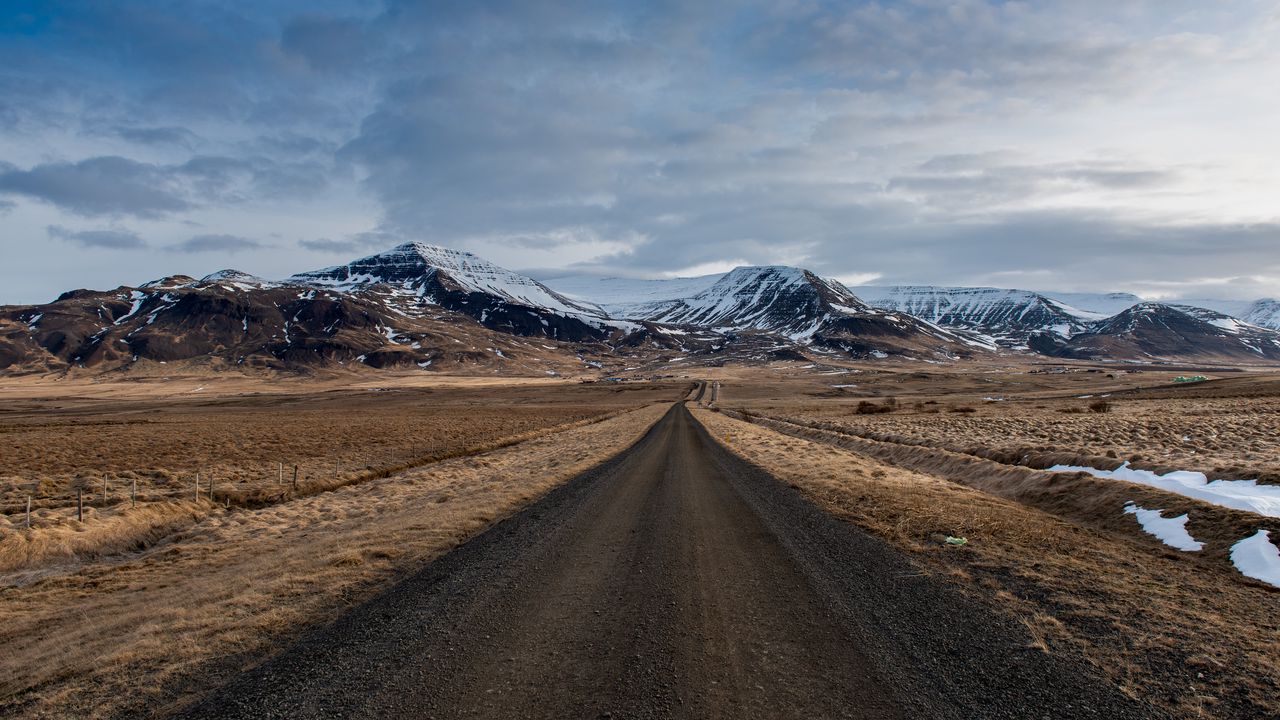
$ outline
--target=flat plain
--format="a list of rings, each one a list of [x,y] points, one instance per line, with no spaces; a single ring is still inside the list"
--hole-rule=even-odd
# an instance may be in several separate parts
[[[591,518],[540,500],[569,483],[576,493],[623,493],[631,510],[594,500],[614,519],[590,532],[611,533],[653,505],[655,538],[697,518],[680,508],[713,496],[723,507],[742,507],[735,494],[772,484],[824,517],[869,536],[836,555],[857,564],[859,542],[893,550],[891,588],[914,576],[937,584],[936,597],[985,616],[1021,651],[1081,672],[1153,716],[1246,718],[1280,715],[1280,589],[1240,574],[1230,558],[1233,544],[1262,529],[1280,540],[1280,519],[1213,504],[1155,487],[1047,468],[1056,465],[1202,471],[1212,478],[1276,483],[1280,375],[1259,371],[1142,368],[1140,373],[1091,364],[920,364],[775,362],[766,366],[690,368],[682,378],[613,382],[390,376],[316,380],[189,377],[152,378],[145,382],[29,381],[1,383],[0,510],[0,713],[17,716],[161,717],[186,710],[274,657],[297,665],[288,648],[416,577],[466,565],[458,546],[493,534],[505,518],[524,518],[508,534],[583,524]],[[683,653],[737,652],[739,680],[755,671],[745,638],[709,635],[695,595],[681,632]],[[708,445],[667,457],[647,436],[680,400],[692,410],[683,438],[705,431]],[[1129,504],[1176,516],[1204,547],[1196,553],[1176,550],[1142,529]],[[653,496],[626,473],[598,470],[635,447],[644,447]],[[532,591],[516,560],[531,551],[502,556],[514,585],[508,604]],[[679,556],[699,563],[707,531],[692,524]],[[724,451],[738,458],[684,482],[678,474]],[[573,574],[610,565],[588,541],[583,563],[562,562]],[[953,662],[959,685],[983,663],[981,647]],[[657,546],[636,546],[639,571],[666,568]],[[804,530],[776,531],[787,548],[805,547]],[[822,566],[816,559],[776,557],[780,567]],[[755,586],[721,568],[700,575]],[[457,600],[485,617],[484,595]],[[1175,383],[1175,375],[1206,373],[1208,382]],[[910,633],[905,614],[881,630]],[[728,617],[717,632],[747,632]],[[760,523],[749,510],[734,510],[743,523]],[[867,673],[888,673],[869,655]],[[33,499],[31,528],[26,527],[26,497]],[[902,689],[918,678],[885,681]],[[77,521],[76,489],[86,504]]]

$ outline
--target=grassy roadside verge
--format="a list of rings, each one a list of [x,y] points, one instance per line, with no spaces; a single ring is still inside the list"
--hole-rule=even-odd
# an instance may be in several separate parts
[[[709,411],[690,408],[700,422],[734,452],[796,488],[818,506],[913,554],[925,571],[945,576],[1002,612],[1015,616],[1027,629],[1029,645],[1041,651],[1074,653],[1092,663],[1122,691],[1183,717],[1269,718],[1280,713],[1280,592],[1231,575],[1231,568],[1212,569],[1127,537],[1070,523],[1033,507],[829,445],[787,435]],[[947,536],[966,537],[969,543],[959,548],[944,543]]]
[[[136,556],[87,565],[72,573],[0,590],[0,647],[13,650],[0,657],[0,715],[24,717],[134,717],[151,715],[189,699],[177,693],[213,687],[315,624],[326,622],[366,596],[523,507],[551,489],[629,446],[666,412],[668,404],[658,404],[489,452],[452,459],[323,493],[253,509],[218,510]]]
[[[1263,528],[1280,535],[1280,520],[1219,506],[1147,486],[1096,478],[1086,473],[1051,473],[1022,464],[1006,462],[1012,458],[991,459],[999,454],[969,453],[924,445],[869,438],[796,418],[771,416],[735,410],[721,410],[726,416],[753,423],[780,433],[845,449],[889,464],[952,481],[1054,515],[1070,523],[1121,535],[1164,553],[1167,548],[1160,541],[1142,531],[1133,517],[1121,511],[1130,502],[1149,508],[1159,508],[1171,516],[1188,513],[1187,529],[1207,545],[1201,553],[1177,555],[1187,562],[1229,564],[1229,547]]]

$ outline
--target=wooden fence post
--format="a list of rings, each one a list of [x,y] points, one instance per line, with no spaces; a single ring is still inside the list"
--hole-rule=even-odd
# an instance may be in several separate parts
[[[77,520],[82,523],[83,520],[83,488],[77,488]]]
[[[296,464],[293,469],[293,478],[292,485],[294,490],[296,491],[298,486],[298,474],[299,470]]]
[[[26,529],[30,530],[31,524],[31,508],[32,498],[29,494],[26,503]]]
[[[195,473],[194,488],[194,498],[198,503],[199,497],[199,472]]]
[[[283,484],[283,464],[281,461],[279,464],[279,469],[278,484],[281,485]]]
[[[135,477],[134,479],[133,477],[131,485],[131,507],[136,507],[137,482]]]
[[[107,503],[107,496],[108,492],[107,487],[107,479],[104,473],[102,479],[102,493],[101,504],[105,507]]]

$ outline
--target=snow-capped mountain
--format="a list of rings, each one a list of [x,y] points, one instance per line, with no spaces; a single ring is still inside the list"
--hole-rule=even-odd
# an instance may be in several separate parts
[[[1041,353],[1063,357],[1098,359],[1116,358],[1133,359],[1227,359],[1241,361],[1280,360],[1280,333],[1253,325],[1209,309],[1149,302],[1142,302],[1111,317],[1094,323],[1089,330],[1066,339],[1045,332],[1030,338],[1030,346]]]
[[[661,279],[642,279],[586,274],[562,274],[541,278],[544,284],[565,296],[601,307],[610,317],[624,319],[642,318],[651,313],[657,303],[691,297],[707,289],[723,277],[724,273],[692,277],[684,277]]]
[[[1131,302],[1134,296],[1072,294],[1084,307],[1067,303],[1064,295],[985,288],[859,286],[871,304],[840,283],[798,267],[741,267],[723,275],[650,281],[562,275],[558,290],[467,253],[420,243],[409,243],[349,263],[273,281],[235,270],[222,270],[199,279],[177,274],[134,287],[69,291],[47,304],[0,307],[0,372],[131,369],[136,363],[188,361],[207,367],[257,367],[297,371],[332,365],[421,368],[482,367],[487,371],[539,374],[592,367],[668,367],[671,362],[811,360],[823,355],[854,358],[903,357],[930,360],[978,355],[1004,349],[1061,357],[1126,360],[1280,361],[1280,333],[1261,326],[1280,323],[1280,303],[1272,299],[1252,303],[1241,319],[1204,307],[1139,302],[1107,317],[1093,310]]]
[[[1255,301],[1249,300],[1228,300],[1204,298],[1184,298],[1173,300],[1158,300],[1166,304],[1181,306],[1188,306],[1207,309],[1237,318],[1244,319],[1244,314],[1248,312]]]
[[[984,345],[908,315],[879,310],[866,304],[837,281],[820,277],[808,270],[784,266],[736,267],[706,289],[688,298],[656,303],[648,307],[644,319],[661,324],[715,328],[724,331],[759,331],[775,333],[797,343],[836,347],[855,354],[874,355],[886,353],[931,351],[943,354],[965,353]]]
[[[107,371],[186,361],[213,369],[251,368],[297,372],[323,367],[470,369],[538,375],[584,367],[581,355],[595,349],[546,339],[553,330],[569,326],[548,313],[548,326],[534,321],[545,334],[535,338],[504,328],[490,329],[464,313],[426,303],[414,295],[390,291],[386,286],[367,286],[349,290],[256,280],[241,273],[221,271],[201,280],[178,276],[109,291],[75,290],[43,305],[0,307],[0,373],[79,370]]]
[[[1130,307],[1143,302],[1142,298],[1130,293],[1117,292],[1113,293],[1074,293],[1051,291],[1039,291],[1038,294],[1084,312],[1093,313],[1099,316],[1109,317],[1121,312]]]
[[[1241,320],[1250,324],[1274,330],[1280,330],[1280,301],[1268,298],[1256,300],[1228,300],[1208,298],[1190,298],[1166,301],[1166,305],[1187,306],[1206,309]]]
[[[870,309],[836,282],[823,279],[804,270],[782,266],[737,267],[706,289],[690,297],[656,304],[645,319],[660,323],[714,327],[738,330],[753,329],[779,332],[796,339],[810,337],[817,329],[833,303],[844,303],[852,313]]]
[[[411,298],[410,303],[433,305],[470,315],[488,327],[524,335],[541,335],[568,340],[603,339],[616,329],[627,329],[624,324],[612,323],[603,309],[591,303],[573,300],[528,277],[512,272],[470,253],[413,241],[343,265],[298,274],[288,278],[286,282],[344,291],[379,290]]]
[[[1065,337],[1086,330],[1090,323],[1104,316],[1081,310],[1032,291],[977,287],[900,286],[858,286],[850,289],[870,305],[886,310],[906,313],[944,327],[965,329],[988,335],[1004,347],[1024,347],[1031,333],[1048,332]]]
[[[571,315],[580,315],[599,318],[606,315],[599,307],[590,303],[571,300],[531,278],[509,271],[471,253],[413,241],[343,265],[298,274],[288,278],[290,282],[344,289],[352,289],[378,284],[396,285],[428,294],[438,287],[448,285],[449,291],[486,295],[511,303]]]
[[[1244,321],[1254,325],[1274,330],[1280,330],[1280,300],[1265,298],[1253,302],[1239,317]]]
[[[200,279],[199,284],[220,284],[229,288],[245,290],[267,287],[276,284],[271,281],[235,269],[225,269],[210,274]]]

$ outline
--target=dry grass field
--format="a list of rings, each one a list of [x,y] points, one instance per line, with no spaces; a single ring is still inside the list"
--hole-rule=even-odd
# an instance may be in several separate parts
[[[1107,373],[1028,374],[1025,368],[1001,372],[920,373],[910,369],[869,369],[833,376],[796,373],[730,377],[723,381],[715,411],[699,409],[695,416],[732,449],[800,490],[818,505],[916,554],[926,572],[944,575],[1026,624],[1029,644],[1041,651],[1076,653],[1097,666],[1131,695],[1160,705],[1179,717],[1275,717],[1280,709],[1280,590],[1239,574],[1227,558],[1230,545],[1261,528],[1280,539],[1280,520],[1212,505],[1149,487],[1074,473],[1049,473],[1035,469],[1070,460],[1110,468],[1127,459],[1150,468],[1204,470],[1212,476],[1274,480],[1280,465],[1273,448],[1280,425],[1280,384],[1269,374],[1234,375],[1201,385],[1169,386],[1167,376],[1107,377]],[[1123,508],[1127,501],[1190,516],[1186,528],[1206,546],[1201,553],[1180,552],[1149,536]],[[1099,395],[1109,395],[1107,413],[1087,410]],[[946,544],[947,536],[966,538],[963,547]]]
[[[323,623],[354,603],[634,442],[685,390],[687,385],[559,385],[393,389],[378,393],[276,388],[269,394],[182,401],[166,397],[72,401],[64,411],[13,411],[3,421],[20,447],[57,440],[59,426],[78,451],[60,453],[60,473],[123,472],[132,465],[178,474],[201,467],[258,485],[266,459],[289,448],[315,468],[388,469],[335,487],[244,505],[180,499],[183,489],[156,483],[136,509],[120,508],[86,517],[72,532],[84,536],[113,523],[152,526],[144,542],[75,555],[34,557],[0,576],[0,716],[121,717],[161,713],[188,700],[191,692],[217,685],[309,627]],[[3,541],[40,536],[51,528],[15,529],[21,520],[9,513]],[[11,476],[39,464],[25,460],[6,469]],[[66,506],[45,507],[45,516],[65,514]],[[145,437],[156,435],[156,454],[148,454]],[[88,449],[118,448],[104,459]],[[112,442],[117,431],[129,442]]]
[[[1099,387],[1071,386],[1082,393],[1026,395],[1008,391],[992,395],[964,397],[910,393],[913,387],[895,385],[888,390],[863,396],[847,390],[839,396],[814,400],[812,396],[757,400],[749,404],[749,409],[766,415],[826,423],[834,428],[866,437],[964,451],[1004,452],[1011,456],[1032,453],[1052,453],[1087,458],[1122,458],[1139,467],[1165,472],[1172,470],[1198,470],[1214,478],[1256,478],[1280,484],[1280,390],[1263,378],[1229,378],[1194,387],[1125,390],[1113,389],[1105,376],[1097,379]],[[1247,383],[1256,386],[1254,397],[1236,393]],[[870,412],[859,402],[887,412]],[[873,379],[864,387],[877,387]]]
[[[351,389],[336,385],[220,386],[216,381],[194,380],[137,387],[121,398],[120,390],[73,386],[61,395],[45,398],[38,387],[24,397],[11,387],[0,420],[0,572],[40,566],[50,560],[84,557],[144,546],[202,516],[214,505],[255,507],[360,482],[456,456],[470,454],[594,420],[678,394],[678,390],[647,385],[515,384],[493,392],[469,382],[431,387],[392,384]],[[28,498],[31,502],[30,531],[26,531]]]
[[[1231,542],[1261,527],[1280,539],[1280,520],[1219,507],[1146,486],[1042,469],[1060,461],[1108,468],[1127,460],[1149,468],[1202,470],[1216,476],[1276,478],[1280,375],[1219,372],[1207,384],[1171,385],[1177,370],[1125,373],[1092,367],[837,365],[783,363],[757,368],[707,368],[701,394],[689,382],[592,384],[562,381],[416,377],[304,382],[189,377],[134,383],[0,383],[0,662],[0,715],[27,717],[128,717],[163,714],[183,705],[586,469],[629,447],[681,396],[714,436],[825,509],[914,554],[923,572],[943,577],[1026,625],[1028,652],[1070,653],[1096,665],[1124,691],[1185,718],[1280,716],[1280,590],[1238,574],[1227,557]],[[1202,553],[1179,552],[1145,533],[1123,507],[1127,501],[1190,516],[1186,528],[1206,545]],[[85,486],[84,521],[75,520],[74,488]],[[34,497],[31,529],[25,527],[26,496]],[[194,473],[201,472],[201,497],[194,499]],[[1107,412],[1088,410],[1102,398]]]

